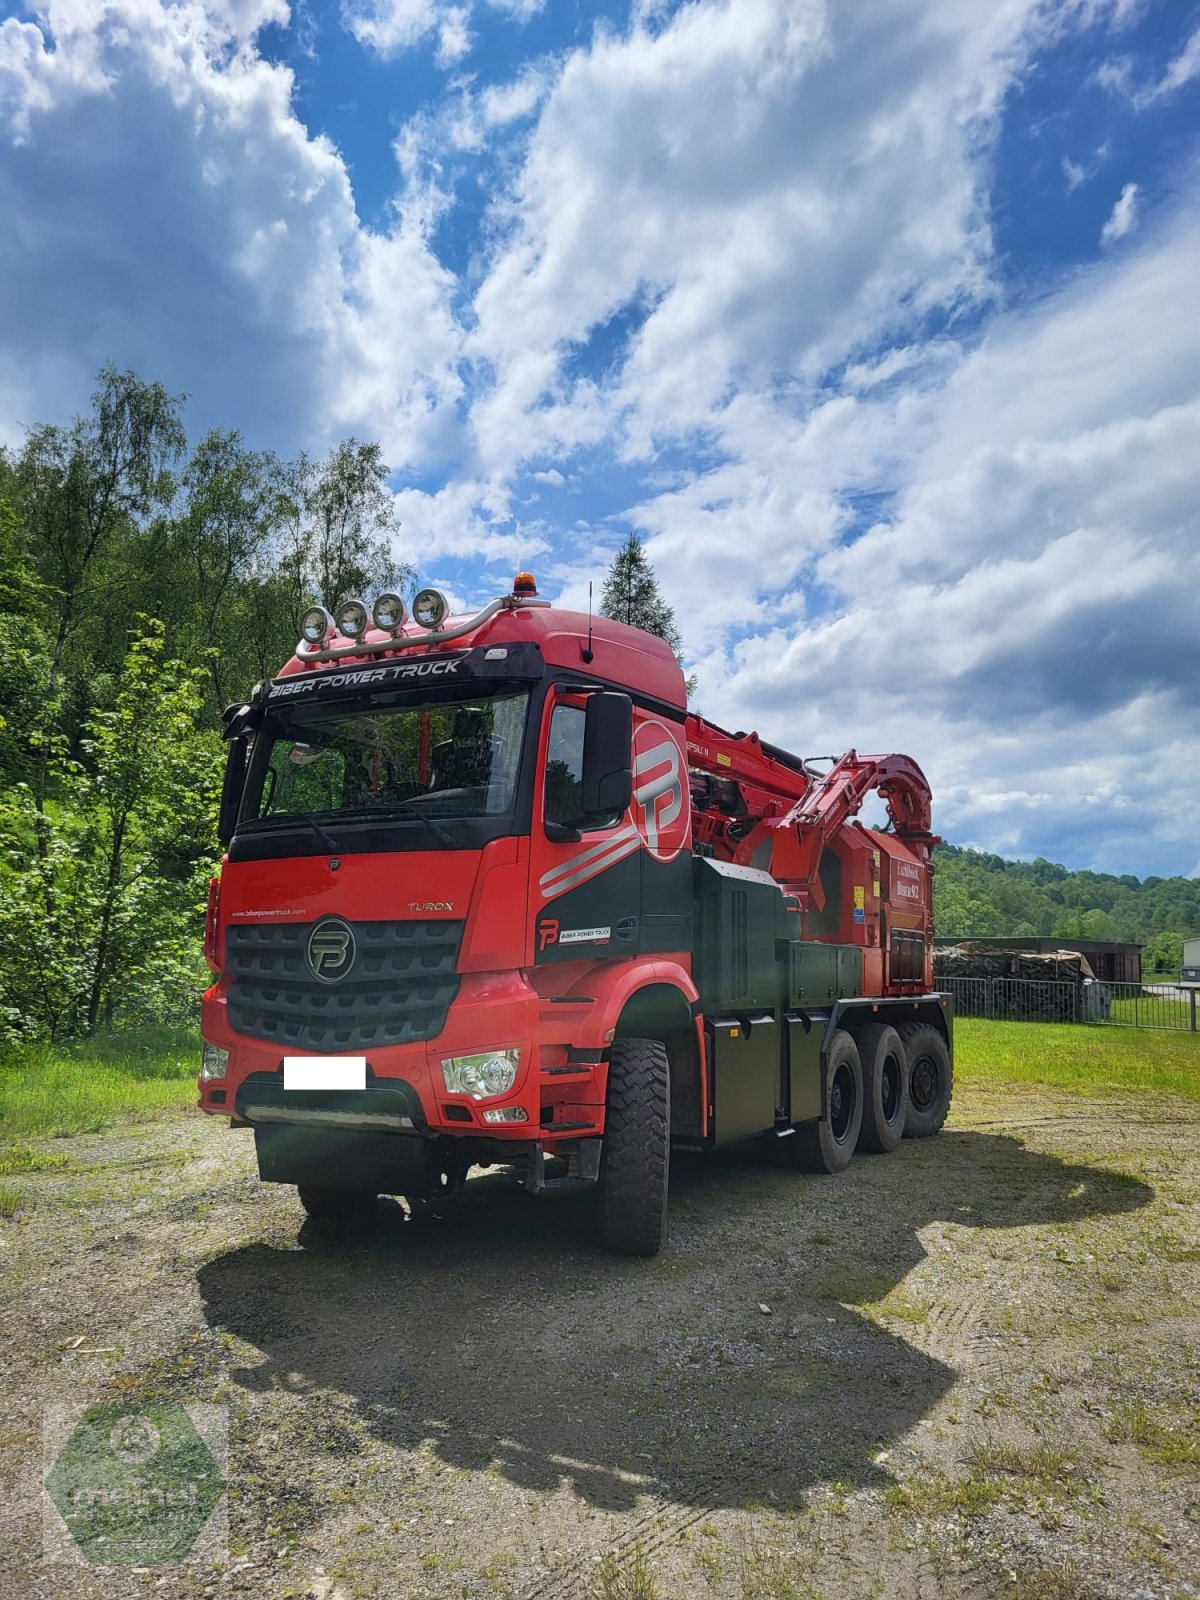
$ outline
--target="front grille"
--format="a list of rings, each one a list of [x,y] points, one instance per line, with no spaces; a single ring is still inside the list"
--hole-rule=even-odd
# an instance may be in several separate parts
[[[462,922],[350,922],[357,952],[346,976],[338,983],[319,982],[310,968],[307,949],[314,923],[227,928],[226,935],[229,1019],[234,1030],[243,1035],[329,1055],[428,1040],[440,1033],[460,981],[455,969],[463,927]]]

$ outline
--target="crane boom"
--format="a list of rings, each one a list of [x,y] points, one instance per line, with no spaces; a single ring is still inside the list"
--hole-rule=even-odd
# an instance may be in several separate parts
[[[691,771],[705,776],[691,781],[695,838],[715,855],[738,865],[764,866],[804,911],[821,912],[827,896],[819,873],[824,850],[857,813],[868,795],[877,791],[886,803],[892,835],[926,865],[938,840],[931,832],[931,791],[922,769],[909,757],[899,753],[861,755],[851,748],[827,771],[761,740],[756,733],[730,733],[694,714],[687,721],[688,760]]]

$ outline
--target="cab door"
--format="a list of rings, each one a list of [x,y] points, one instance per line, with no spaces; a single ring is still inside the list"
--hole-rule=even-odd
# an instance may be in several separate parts
[[[638,954],[642,948],[642,895],[641,858],[643,842],[630,805],[602,816],[583,816],[586,694],[558,693],[547,698],[541,732],[531,842],[534,963],[585,961]]]

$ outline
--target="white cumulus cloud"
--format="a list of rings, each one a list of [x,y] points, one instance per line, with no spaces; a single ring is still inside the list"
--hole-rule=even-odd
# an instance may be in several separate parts
[[[0,121],[0,209],[11,222],[0,234],[0,428],[11,437],[32,419],[69,415],[89,391],[95,370],[110,357],[192,394],[194,422],[253,416],[260,435],[286,449],[356,431],[380,438],[393,466],[444,458],[461,392],[461,334],[451,309],[453,282],[429,248],[427,210],[402,201],[387,232],[361,228],[345,163],[328,138],[311,136],[294,114],[292,73],[259,57],[253,38],[266,20],[286,20],[286,8],[269,0],[205,8],[146,0],[111,0],[102,13],[61,0],[50,0],[40,23],[0,25],[4,121]]]

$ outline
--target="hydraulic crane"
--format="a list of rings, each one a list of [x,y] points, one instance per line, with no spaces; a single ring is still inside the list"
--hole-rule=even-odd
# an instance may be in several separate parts
[[[718,859],[769,871],[800,915],[804,937],[863,945],[866,992],[901,995],[932,983],[932,850],[940,840],[930,831],[931,791],[921,768],[905,754],[861,755],[851,748],[827,769],[761,740],[756,733],[731,733],[696,715],[689,715],[686,728],[695,846]],[[885,799],[889,830],[868,829],[852,819],[873,791]]]

